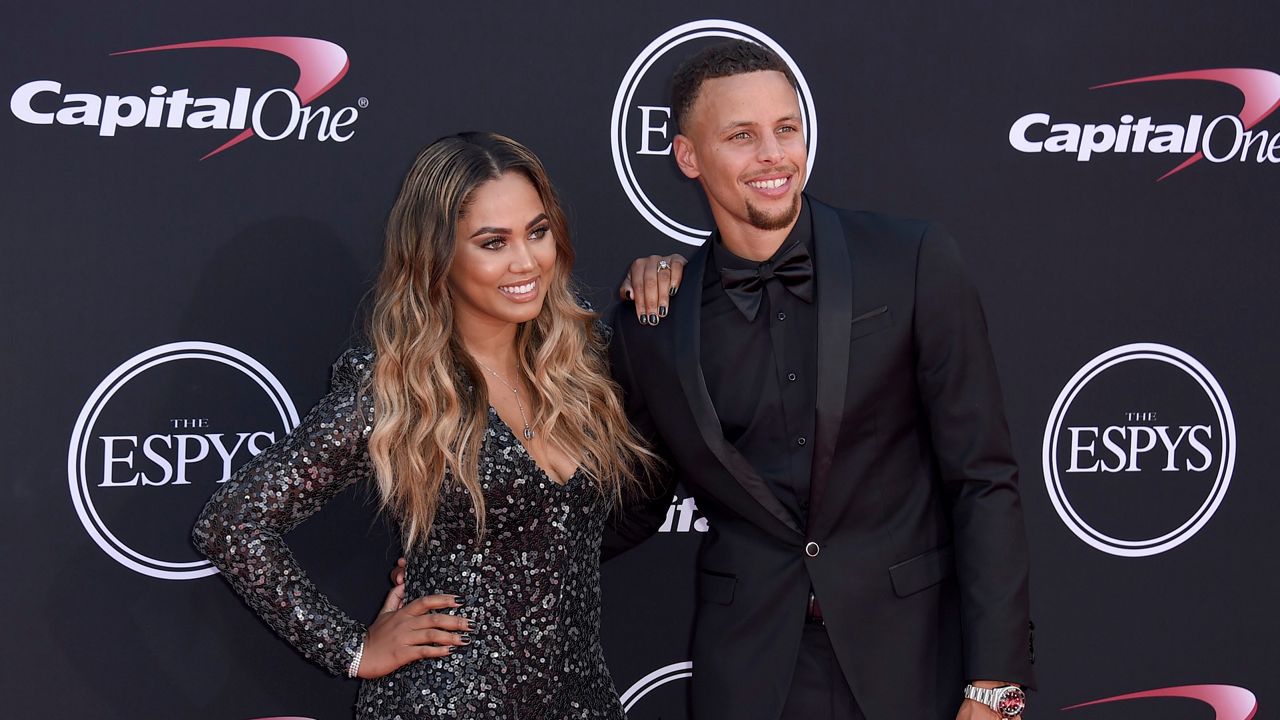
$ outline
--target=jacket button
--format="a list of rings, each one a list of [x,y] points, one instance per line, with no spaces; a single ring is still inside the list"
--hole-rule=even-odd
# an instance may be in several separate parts
[[[808,557],[818,557],[820,550],[819,544],[813,541],[809,541],[805,546],[805,552]]]

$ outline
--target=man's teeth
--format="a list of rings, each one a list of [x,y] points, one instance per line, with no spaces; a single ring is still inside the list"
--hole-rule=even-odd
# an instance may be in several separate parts
[[[504,292],[511,294],[524,294],[532,291],[536,286],[536,281],[530,281],[530,282],[522,285],[510,286],[501,286],[500,289]]]
[[[753,187],[761,189],[774,189],[783,185],[787,182],[788,178],[775,178],[777,179],[758,181],[752,181],[748,183]]]

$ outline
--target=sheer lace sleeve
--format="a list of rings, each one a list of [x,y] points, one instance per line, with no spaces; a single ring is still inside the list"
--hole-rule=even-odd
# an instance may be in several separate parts
[[[372,352],[349,349],[334,365],[331,392],[316,405],[293,432],[246,463],[210,500],[193,528],[194,545],[218,567],[231,586],[268,625],[306,657],[334,674],[344,674],[365,632],[365,627],[334,606],[309,580],[281,537],[315,512],[347,486],[371,472],[366,443],[372,424],[372,399],[361,394],[372,366]]]

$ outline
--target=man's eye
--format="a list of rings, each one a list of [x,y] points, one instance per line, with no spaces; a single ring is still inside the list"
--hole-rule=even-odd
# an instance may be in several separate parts
[[[750,139],[750,133],[744,131],[734,134],[730,139],[737,140],[743,140]]]
[[[797,128],[793,126],[787,125],[789,126],[783,126],[778,129],[778,133],[792,133],[797,132]]]

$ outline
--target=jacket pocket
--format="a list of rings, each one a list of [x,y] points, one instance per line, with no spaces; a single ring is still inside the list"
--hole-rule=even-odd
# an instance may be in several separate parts
[[[735,576],[704,571],[698,571],[696,586],[697,597],[700,602],[709,602],[724,605],[730,605],[733,601],[737,580]]]
[[[889,327],[893,324],[892,315],[887,305],[866,312],[854,318],[850,324],[850,339],[856,339],[871,334]]]
[[[948,545],[925,552],[890,567],[889,572],[895,593],[900,597],[905,597],[937,584],[955,574],[954,553],[952,546]]]

